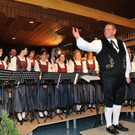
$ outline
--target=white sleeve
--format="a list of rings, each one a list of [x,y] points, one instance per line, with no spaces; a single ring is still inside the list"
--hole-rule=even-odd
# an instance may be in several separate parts
[[[95,71],[98,71],[99,69],[99,65],[96,59],[95,62]]]
[[[72,72],[70,73],[74,72],[74,64],[72,60],[71,60],[68,62],[69,64],[68,63],[69,67],[69,72]]]
[[[3,61],[4,67],[6,69],[7,69],[7,65],[5,61]]]
[[[40,72],[40,70],[38,62],[35,60],[34,69],[36,71]]]
[[[48,72],[53,72],[53,66],[49,61],[48,64]]]
[[[58,66],[59,65],[55,64],[54,65],[55,72],[58,72]]]
[[[95,40],[91,42],[90,43],[86,41],[82,38],[80,36],[80,38],[75,41],[77,41],[77,45],[79,49],[89,52],[96,52],[97,54],[101,51],[102,47],[102,43],[101,40]]]
[[[83,71],[84,73],[88,73],[88,70],[86,65],[86,61],[83,61]]]
[[[70,71],[69,63],[68,61],[66,65],[67,67],[67,73],[71,72]]]
[[[131,63],[132,67],[131,68],[131,72],[135,72],[135,63],[133,62]]]
[[[8,70],[16,71],[17,69],[17,57],[13,57],[15,58],[12,58],[10,64],[9,62]]]
[[[55,72],[55,63],[51,60],[52,72]]]
[[[4,59],[5,62],[7,63],[8,58],[7,55]]]
[[[124,47],[126,52],[126,68],[125,77],[129,77],[129,75],[131,71],[131,67],[128,51],[127,53],[127,49],[125,43],[123,42]]]
[[[27,71],[31,71],[31,63],[29,59],[27,58],[26,57],[27,61],[27,65],[28,63],[27,67]]]

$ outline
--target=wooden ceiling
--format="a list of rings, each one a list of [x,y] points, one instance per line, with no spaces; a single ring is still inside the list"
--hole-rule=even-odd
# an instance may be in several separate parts
[[[106,22],[73,14],[67,13],[60,11],[43,7],[26,4],[20,2],[16,2],[13,0],[0,0],[0,44],[4,46],[4,45],[9,46],[15,45],[18,46],[52,46],[63,45],[69,43],[73,43],[75,40],[72,35],[72,26],[77,26],[80,30],[81,36],[90,41],[94,39],[95,37],[100,38],[104,37],[103,36],[103,29]],[[106,12],[115,14],[130,19],[134,18],[135,12],[133,5],[135,5],[135,1],[131,0],[129,1],[125,0],[121,0],[117,1],[117,3],[112,0],[84,0],[86,1],[78,0],[68,0],[66,1],[74,2],[78,4],[82,5],[101,10]],[[131,31],[134,31],[134,29],[118,25],[117,24],[118,30],[118,35]],[[29,23],[30,20],[34,21],[34,23]]]
[[[125,18],[126,18],[130,19],[135,18],[135,0],[64,0],[67,1],[72,2],[78,4],[89,7],[103,11],[116,15],[121,16]]]
[[[40,23],[33,19],[31,21],[29,18],[19,17],[13,18],[9,18],[3,15],[0,15],[1,22],[0,23],[0,38],[1,44],[14,44],[19,45],[44,46],[44,45],[49,46],[51,45],[52,46],[56,45],[63,41],[64,37],[60,35],[57,35],[56,31],[57,31],[62,28],[63,28],[62,24],[49,21],[46,21],[42,23]],[[32,21],[35,23],[30,23],[28,22]]]

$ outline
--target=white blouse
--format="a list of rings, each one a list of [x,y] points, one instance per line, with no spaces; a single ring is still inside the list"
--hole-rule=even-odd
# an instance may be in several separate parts
[[[69,72],[74,72],[74,63],[71,59],[69,62]],[[86,73],[88,72],[86,65],[86,63],[85,65],[83,60],[82,64],[83,62],[83,72]],[[75,61],[76,65],[81,65],[81,61]]]
[[[59,63],[57,64],[54,64],[55,72],[58,72],[58,64],[59,64],[60,68],[65,68],[65,63],[62,64],[58,62]],[[67,72],[69,72],[70,68],[69,70],[69,66],[70,65],[66,64],[67,68]]]
[[[99,70],[99,66],[97,60],[94,60],[95,62],[95,71],[98,71]],[[86,64],[86,69],[88,73],[87,65],[86,61],[82,62],[84,63],[85,66]],[[88,64],[93,64],[93,60],[90,61],[86,60],[88,61]]]

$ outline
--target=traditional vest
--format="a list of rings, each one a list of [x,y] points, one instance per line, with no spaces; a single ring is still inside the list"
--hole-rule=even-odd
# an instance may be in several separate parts
[[[35,60],[30,62],[31,66],[31,71],[34,71]]]
[[[89,64],[87,60],[86,61],[86,65],[88,70],[95,70],[95,60],[93,60],[93,64]]]
[[[64,62],[65,68],[61,68],[58,62],[57,64],[58,68],[58,72],[65,73],[67,73],[67,66]]]
[[[41,70],[41,72],[48,72],[48,62],[47,60],[46,65],[42,65],[40,61],[39,62],[39,66]]]
[[[102,50],[98,53],[97,58],[98,58],[99,66],[101,71],[105,71],[109,69],[115,69],[124,70],[125,72],[126,64],[126,52],[122,41],[121,40],[117,40],[119,48],[119,52],[118,54],[114,47],[110,44],[108,40],[106,38],[101,40],[102,42]]]
[[[5,69],[5,67],[3,61],[0,62],[3,64],[0,64],[0,69]]]
[[[83,71],[83,64],[81,60],[81,65],[77,65],[75,61],[74,62],[74,71],[81,72]]]
[[[25,61],[21,61],[18,56],[17,58],[17,62],[18,70],[26,70],[28,64],[27,63],[27,59],[25,57]]]
[[[35,62],[35,60],[31,62],[31,68],[34,68]]]

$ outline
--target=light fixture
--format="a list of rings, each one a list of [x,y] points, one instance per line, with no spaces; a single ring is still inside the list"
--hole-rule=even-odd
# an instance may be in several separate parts
[[[15,40],[17,38],[13,37],[12,36],[12,40]]]
[[[35,23],[34,22],[32,18],[31,18],[29,22],[31,24]]]
[[[100,19],[96,19],[96,21],[100,21]]]
[[[61,54],[61,50],[59,48],[58,53],[59,56]]]

